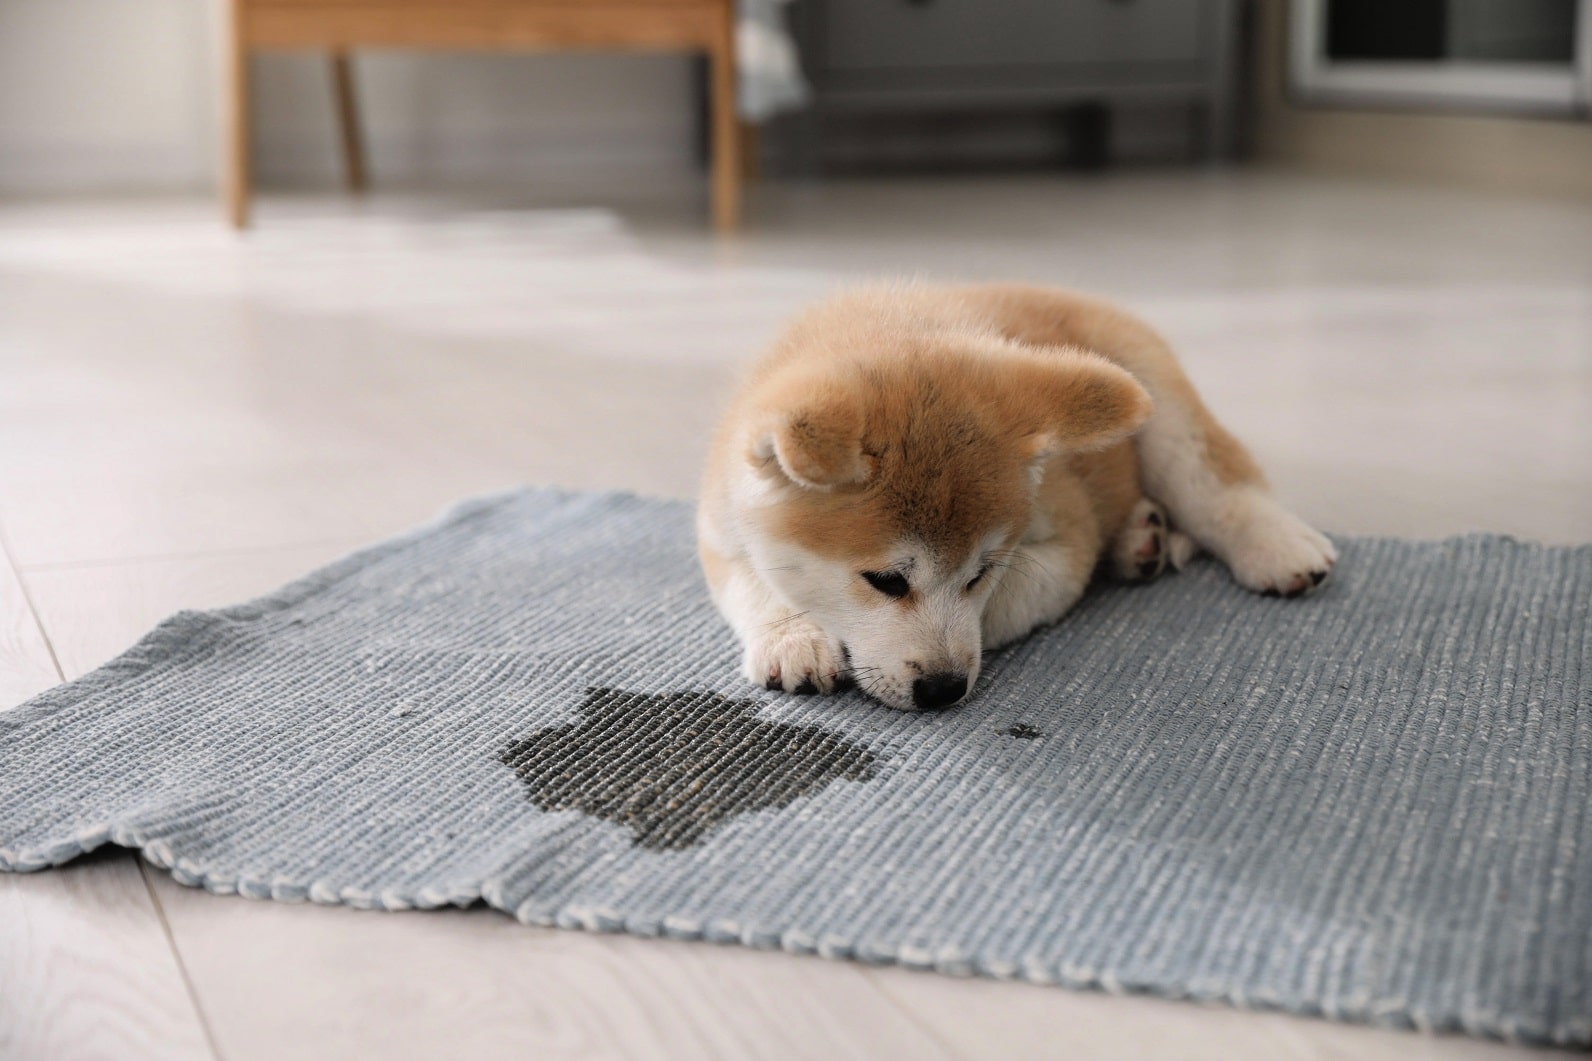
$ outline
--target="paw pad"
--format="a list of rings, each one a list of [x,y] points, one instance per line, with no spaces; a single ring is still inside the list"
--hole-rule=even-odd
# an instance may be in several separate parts
[[[1148,499],[1141,499],[1135,506],[1112,548],[1111,561],[1113,572],[1118,578],[1127,581],[1146,581],[1156,578],[1166,570],[1170,559],[1170,541],[1173,535],[1168,530],[1169,521],[1159,505]]]

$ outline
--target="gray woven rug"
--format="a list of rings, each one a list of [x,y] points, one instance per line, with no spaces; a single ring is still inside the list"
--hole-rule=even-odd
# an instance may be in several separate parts
[[[533,923],[724,941],[962,973],[1167,995],[1537,1041],[1592,1045],[1592,719],[1588,682],[1592,547],[1550,548],[1481,536],[1436,543],[1344,539],[1337,580],[1315,600],[1279,601],[1242,593],[1210,562],[1142,588],[1098,590],[1060,624],[993,658],[971,702],[947,714],[894,713],[860,698],[794,698],[750,690],[735,674],[736,650],[699,585],[687,506],[632,497],[532,491],[466,505],[435,526],[351,557],[249,605],[173,616],[112,664],[0,716],[0,868],[39,870],[109,842],[136,848],[186,883],[257,897],[397,908],[483,901]]]

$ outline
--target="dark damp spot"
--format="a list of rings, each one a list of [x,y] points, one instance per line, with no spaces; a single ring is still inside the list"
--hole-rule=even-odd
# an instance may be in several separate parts
[[[793,692],[797,695],[816,695],[819,691],[818,686],[811,678],[803,680]]]
[[[693,846],[719,825],[740,814],[782,806],[818,792],[835,780],[867,781],[875,776],[875,757],[865,749],[814,726],[772,722],[758,716],[756,701],[728,699],[709,692],[641,693],[602,688],[588,688],[576,721],[533,733],[506,746],[497,757],[520,777],[532,802],[548,811],[575,810],[629,828],[635,845],[652,850],[675,850]]]
[[[1324,569],[1310,572],[1310,577],[1313,585],[1319,585],[1325,580],[1327,573]]]
[[[1045,734],[1040,730],[1027,724],[1019,723],[1002,732],[1017,739],[1031,740],[1041,738]]]
[[[1138,570],[1141,577],[1146,578],[1151,578],[1157,573],[1158,565],[1158,561],[1154,560],[1147,560],[1140,563]]]

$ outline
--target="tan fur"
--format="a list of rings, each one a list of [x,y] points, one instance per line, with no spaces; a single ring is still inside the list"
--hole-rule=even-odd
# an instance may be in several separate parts
[[[808,615],[781,600],[777,572],[758,569],[751,552],[781,550],[855,574],[886,569],[911,542],[924,569],[960,578],[994,542],[1004,555],[1040,565],[1056,587],[1054,601],[1024,600],[1013,575],[994,590],[985,638],[1006,639],[1070,607],[1100,557],[1109,551],[1152,482],[1195,539],[1221,554],[1251,586],[1297,593],[1321,581],[1308,570],[1274,574],[1277,564],[1318,568],[1310,550],[1274,563],[1248,544],[1268,530],[1264,477],[1247,452],[1208,412],[1164,341],[1150,328],[1108,303],[1063,291],[1012,285],[946,288],[908,285],[864,290],[823,303],[796,321],[751,374],[719,426],[704,482],[699,521],[704,571],[717,601],[748,645],[748,676],[791,688],[789,645],[757,655],[762,628]],[[805,683],[822,688],[844,668],[838,634],[817,624],[800,635],[780,634],[801,646]],[[829,603],[858,612],[889,605],[905,615],[918,606],[917,590],[890,603],[858,575]],[[1145,439],[1134,435],[1153,415],[1160,426]],[[966,652],[947,648],[950,667]]]
[[[930,291],[868,292],[830,302],[795,324],[754,374],[729,413],[715,445],[704,496],[714,497],[721,463],[742,457],[758,467],[783,461],[786,472],[827,490],[800,493],[768,515],[765,529],[820,551],[863,558],[904,532],[919,532],[934,546],[955,553],[994,523],[1020,533],[1031,520],[1031,505],[1019,474],[1038,444],[1059,448],[1045,481],[1055,490],[1067,475],[1081,477],[1104,534],[1119,525],[1138,495],[1130,442],[1094,454],[1076,451],[1125,436],[1150,415],[1149,397],[1129,379],[1103,369],[1098,358],[1074,345],[1022,335],[998,336],[987,321]],[[746,425],[769,432],[773,449],[759,449]],[[862,406],[862,377],[874,384],[873,400]]]
[[[1213,417],[1182,370],[1166,341],[1147,325],[1108,302],[1073,293],[1020,285],[992,285],[961,289],[958,297],[997,320],[1002,333],[1029,343],[1074,345],[1093,351],[1127,369],[1138,379],[1154,382],[1158,391],[1171,396],[1189,411],[1199,428],[1210,465],[1224,484],[1265,483],[1263,473],[1244,447]]]

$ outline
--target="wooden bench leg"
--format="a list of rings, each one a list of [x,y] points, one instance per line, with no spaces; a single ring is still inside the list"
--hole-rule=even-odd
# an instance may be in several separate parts
[[[712,178],[712,214],[715,228],[722,232],[732,231],[738,227],[741,208],[742,149],[740,143],[740,123],[737,116],[733,20],[727,16],[711,52]]]
[[[740,125],[741,151],[741,176],[744,185],[754,185],[762,178],[762,144],[761,127],[754,123],[742,121]]]
[[[368,186],[363,138],[358,111],[350,57],[346,50],[339,49],[332,52],[331,64],[346,183],[351,191],[363,192]]]
[[[241,0],[231,0],[226,45],[227,82],[225,152],[222,183],[228,218],[234,228],[242,229],[248,226],[250,218],[251,176],[251,150],[250,103],[251,83],[250,58],[245,38]]]

